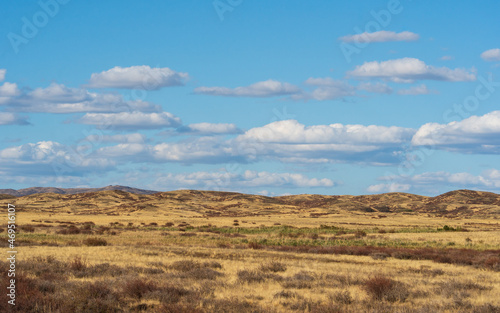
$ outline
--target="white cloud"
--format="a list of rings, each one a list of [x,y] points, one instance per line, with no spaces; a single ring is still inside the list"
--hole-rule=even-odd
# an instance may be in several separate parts
[[[133,66],[124,68],[117,66],[109,70],[98,73],[93,73],[89,81],[89,88],[117,88],[134,89],[155,90],[170,86],[177,86],[184,85],[189,76],[188,74],[174,71],[169,68],[152,68],[149,66],[144,65],[140,66]]]
[[[360,83],[357,87],[358,90],[361,90],[373,93],[390,94],[393,92],[392,88],[385,84],[381,83],[367,83],[363,82],[365,83]]]
[[[201,172],[160,175],[153,184],[161,189],[176,188],[195,188],[206,189],[221,188],[226,190],[229,188],[244,188],[267,187],[286,187],[290,188],[303,187],[332,187],[336,185],[332,180],[325,178],[310,178],[302,174],[290,173],[279,173],[250,171],[248,170],[241,174],[229,172],[225,171],[207,172]]]
[[[345,82],[326,77],[327,78],[309,78],[304,82],[306,85],[319,87],[310,92],[303,92],[292,95],[291,99],[312,99],[322,101],[327,100],[331,100],[355,95],[355,88]]]
[[[380,126],[372,125],[368,126],[360,125],[345,125],[341,124],[317,125],[307,127],[295,120],[287,120],[270,123],[264,126],[250,129],[244,134],[239,136],[237,140],[241,141],[254,140],[262,143],[305,144],[345,144],[349,145],[382,144],[399,144],[409,139],[414,133],[413,129],[391,126],[393,127]]]
[[[415,41],[419,39],[419,35],[408,31],[405,31],[398,33],[391,31],[387,31],[381,30],[383,31],[379,31],[371,33],[366,32],[359,34],[354,35],[350,35],[339,38],[342,42],[354,42],[365,43],[378,42],[401,41]]]
[[[0,81],[3,81],[5,79],[6,69],[0,69]]]
[[[411,87],[407,89],[402,89],[398,90],[398,94],[403,95],[424,95],[433,93],[437,93],[435,91],[429,90],[425,84],[421,84],[421,85]]]
[[[408,186],[408,188],[417,189],[427,189],[430,187],[434,189],[444,186],[459,189],[470,189],[468,188],[487,190],[498,190],[500,187],[500,171],[496,169],[490,169],[483,171],[480,175],[476,175],[466,172],[451,173],[446,171],[428,172],[407,177],[393,176],[379,178],[382,180],[391,180],[391,183],[370,186],[372,192],[379,192],[378,187],[381,190],[387,190],[382,186]]]
[[[243,151],[249,156],[274,158],[286,162],[292,160],[302,160],[302,162],[353,162],[370,163],[376,165],[386,164],[395,162],[394,151],[400,149],[402,143],[409,141],[415,131],[409,128],[395,127],[333,124],[327,125],[318,125],[306,127],[294,120],[287,120],[271,123],[262,127],[252,128],[236,138],[233,143],[233,148],[237,151]]]
[[[85,124],[95,125],[100,128],[109,127],[116,129],[153,129],[171,127],[177,127],[181,125],[181,119],[168,112],[156,113],[146,113],[135,111],[133,112],[109,113],[88,113],[78,120],[80,123]]]
[[[218,96],[241,97],[270,97],[288,95],[296,94],[301,92],[300,88],[291,84],[270,79],[265,81],[258,82],[248,86],[232,88],[222,87],[199,87],[194,90],[194,93]]]
[[[387,184],[380,184],[372,185],[367,188],[367,191],[371,193],[376,193],[395,192],[404,192],[408,191],[411,187],[411,185],[407,184],[394,183],[391,183]]]
[[[177,129],[177,132],[185,134],[196,135],[211,135],[234,134],[238,134],[242,132],[235,124],[231,123],[197,123],[193,124],[190,124],[186,126],[181,127]]]
[[[378,61],[366,62],[362,65],[358,66],[352,71],[348,72],[348,76],[359,79],[368,78],[378,78],[395,82],[402,82],[406,83],[415,81],[416,80],[429,80],[450,81],[454,82],[461,81],[471,81],[476,79],[475,73],[462,69],[451,69],[444,67],[439,68],[427,65],[421,60],[413,58],[401,58],[403,59],[398,59],[379,62]]]
[[[157,112],[161,110],[160,106],[139,100],[131,101],[125,100],[121,95],[108,93],[106,94],[92,93],[84,89],[68,87],[64,85],[55,83],[51,83],[47,88],[38,88],[26,94],[17,97],[9,103],[10,109],[15,111],[30,112],[63,113],[112,112],[134,111],[153,112]]]
[[[63,176],[82,175],[90,171],[102,170],[111,167],[115,165],[114,161],[106,158],[101,158],[97,157],[91,153],[81,153],[71,147],[52,141],[41,141],[36,143],[29,143],[18,146],[8,147],[0,151],[0,170],[12,175],[20,176],[27,175],[31,176],[46,175]]]
[[[498,48],[494,49],[492,49],[485,51],[480,55],[483,60],[488,61],[500,61],[500,49]]]
[[[101,148],[95,153],[96,157],[124,160],[135,163],[147,162],[164,163],[205,164],[218,164],[231,162],[242,163],[250,163],[265,160],[276,160],[286,163],[299,163],[316,164],[336,162],[346,162],[379,165],[393,164],[400,161],[396,152],[401,150],[402,144],[410,141],[415,131],[407,128],[395,127],[333,124],[329,125],[318,125],[306,127],[294,120],[288,120],[271,123],[262,127],[253,128],[235,138],[226,139],[220,136],[189,137],[185,139],[154,144],[127,141],[120,144]]]
[[[220,140],[215,137],[202,137],[194,139],[177,142],[168,142],[158,144],[152,147],[152,157],[159,162],[176,162],[190,164],[194,163],[213,164],[228,162],[245,162],[247,156],[239,153],[235,153],[229,142]]]
[[[101,143],[99,142],[106,143],[145,143],[147,140],[145,135],[138,133],[133,133],[131,134],[106,135],[98,135],[96,134],[88,136],[83,140],[93,143]]]
[[[7,104],[15,97],[21,94],[20,90],[18,88],[17,84],[13,83],[6,82],[0,86],[0,105]]]
[[[20,117],[15,114],[6,112],[0,112],[0,125],[11,125],[15,124],[22,125],[27,125],[29,124],[26,119],[27,118]]]
[[[4,84],[0,86],[0,97],[11,97],[16,96],[20,94],[17,84],[13,83],[5,82]]]
[[[472,116],[461,121],[456,121],[446,124],[428,123],[420,127],[413,137],[411,143],[416,146],[427,145],[440,149],[472,153],[500,153],[500,111],[494,111],[482,116]]]

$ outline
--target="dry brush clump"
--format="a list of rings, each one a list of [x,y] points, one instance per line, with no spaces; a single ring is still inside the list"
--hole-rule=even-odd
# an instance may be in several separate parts
[[[409,296],[409,292],[405,284],[402,283],[382,275],[377,275],[365,281],[363,288],[374,300],[378,301],[383,300],[391,302],[395,302],[397,301],[404,302]]]

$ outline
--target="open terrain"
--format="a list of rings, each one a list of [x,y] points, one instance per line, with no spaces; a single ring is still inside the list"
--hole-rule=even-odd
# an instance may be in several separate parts
[[[0,206],[6,208],[9,203],[16,206],[16,229],[18,296],[16,310],[20,312],[364,312],[500,312],[500,195],[484,192],[460,190],[433,197],[401,193],[360,196],[337,196],[305,195],[268,197],[236,193],[187,190],[157,193],[112,186],[106,190],[86,192],[61,190],[32,190],[21,196],[15,191],[0,196]],[[7,299],[2,295],[0,311],[7,311]],[[3,242],[7,241],[5,216],[1,234]],[[8,263],[2,262],[4,272]]]

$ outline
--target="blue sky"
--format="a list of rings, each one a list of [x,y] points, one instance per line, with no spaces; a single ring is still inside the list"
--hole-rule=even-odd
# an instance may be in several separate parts
[[[106,1],[42,0],[38,2],[10,2],[2,6],[0,48],[0,188],[23,188],[32,186],[93,187],[118,184],[156,190],[193,189],[226,190],[268,195],[311,193],[330,194],[364,194],[397,191],[434,195],[458,188],[500,191],[500,72],[500,43],[499,4],[495,1],[355,1],[227,0],[199,1]]]

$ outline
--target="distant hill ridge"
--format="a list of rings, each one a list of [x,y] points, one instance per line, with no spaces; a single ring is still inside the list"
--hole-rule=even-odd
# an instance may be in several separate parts
[[[493,219],[500,219],[500,195],[495,193],[469,190],[458,190],[431,197],[399,192],[371,195],[327,195],[307,194],[271,197],[233,192],[190,190],[179,190],[164,192],[158,192],[122,186],[108,186],[101,188],[47,188],[37,187],[18,190],[6,189],[0,191],[0,207],[11,203],[26,211],[43,211],[56,213],[63,212],[75,214],[105,214],[110,215],[129,214],[141,211],[153,211],[161,214],[166,210],[183,216],[187,214],[200,217],[223,216],[247,216],[281,214],[296,214],[318,218],[326,215],[343,213],[372,214],[378,218],[385,217],[385,213],[410,214],[427,214],[439,216],[456,217],[488,216]]]
[[[147,195],[157,193],[158,191],[147,190],[117,185],[109,185],[109,186],[98,188],[67,188],[45,187],[33,187],[22,189],[17,190],[11,189],[0,189],[0,194],[9,195],[17,197],[26,196],[34,194],[50,193],[63,194],[76,194],[93,192],[106,191],[111,191],[115,190],[122,191],[135,194]]]

